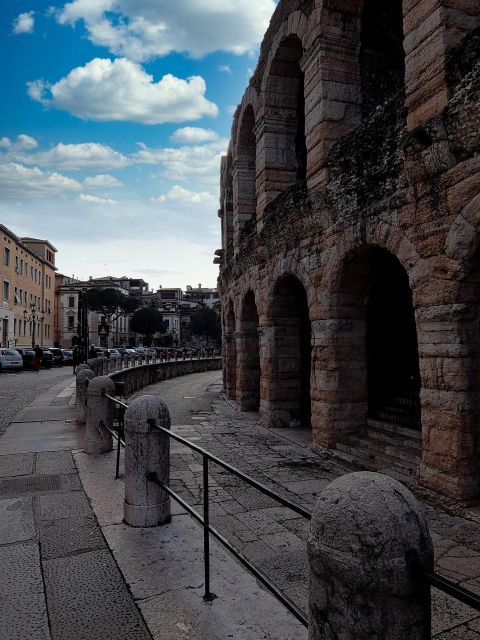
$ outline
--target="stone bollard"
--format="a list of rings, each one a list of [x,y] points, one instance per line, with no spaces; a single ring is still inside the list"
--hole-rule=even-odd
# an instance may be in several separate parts
[[[105,392],[109,395],[113,396],[115,392],[115,384],[108,376],[98,376],[91,381],[88,387],[87,396],[87,411],[86,428],[84,444],[84,451],[88,454],[101,454],[111,451],[113,447],[112,436],[103,426],[108,426],[111,430],[113,427],[113,402],[104,396]]]
[[[159,397],[150,395],[137,398],[129,406],[125,413],[125,490],[124,513],[126,523],[135,527],[148,527],[161,525],[170,521],[170,499],[167,493],[154,482],[147,479],[148,474],[154,472],[163,483],[167,484],[169,480],[170,454],[170,437],[152,428],[149,421],[155,421],[156,425],[170,429],[170,416],[167,406]]]
[[[75,420],[77,424],[82,424],[86,422],[87,389],[90,381],[96,376],[90,368],[83,364],[84,368],[76,373],[76,392],[75,415]]]
[[[329,640],[336,637],[345,640],[428,640],[431,636],[430,586],[414,571],[419,566],[431,571],[433,566],[433,548],[425,515],[421,506],[411,492],[396,480],[378,473],[360,472],[342,476],[328,485],[318,498],[313,512],[308,543],[308,552],[310,567],[309,640]]]
[[[83,370],[91,370],[90,366],[87,364],[82,363],[82,364],[77,365],[76,370],[76,374]]]

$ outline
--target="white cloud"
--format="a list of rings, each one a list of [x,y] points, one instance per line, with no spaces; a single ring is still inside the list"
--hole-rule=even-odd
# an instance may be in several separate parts
[[[116,169],[125,167],[129,164],[129,160],[124,156],[110,147],[99,143],[89,143],[69,144],[59,143],[47,151],[43,151],[32,154],[27,154],[17,153],[11,149],[7,155],[26,164],[34,164],[39,166],[56,168],[66,170],[104,169]]]
[[[195,192],[184,188],[178,185],[176,185],[171,188],[169,192],[156,198],[150,198],[151,202],[158,203],[179,203],[209,205],[216,206],[218,203],[218,198],[213,194],[207,191],[201,192]]]
[[[197,127],[185,127],[176,130],[169,138],[174,142],[191,144],[215,141],[219,139],[218,134],[212,130],[209,130]]]
[[[68,75],[52,85],[41,79],[27,83],[27,90],[30,97],[46,106],[58,108],[85,120],[110,121],[132,121],[147,124],[157,124],[199,119],[205,116],[216,117],[219,107],[205,98],[206,86],[204,79],[197,75],[184,80],[167,73],[158,83],[140,65],[124,58],[114,60],[95,58],[84,66],[73,69]]]
[[[225,154],[228,146],[228,140],[222,138],[215,142],[202,145],[190,146],[184,146],[177,148],[150,148],[140,142],[138,152],[131,156],[133,162],[140,164],[161,165],[161,176],[175,181],[190,180],[194,179],[199,182],[217,185],[219,181],[220,161],[221,156]]]
[[[38,142],[32,137],[25,134],[19,134],[15,142],[11,141],[8,137],[4,137],[0,139],[0,148],[6,149],[10,152],[14,151],[29,150],[33,149],[38,147]]]
[[[34,17],[34,11],[30,11],[19,14],[14,21],[12,30],[15,35],[27,33],[32,33],[34,29],[35,18]]]
[[[219,65],[218,68],[219,71],[225,73],[232,74],[232,71],[231,66],[227,64],[222,64],[224,65]]]
[[[92,177],[88,177],[84,180],[84,184],[85,188],[90,189],[107,188],[118,188],[124,186],[121,182],[113,176],[100,174]]]
[[[105,47],[117,56],[125,56],[133,60],[142,61],[169,54],[174,51],[184,52],[193,57],[201,57],[211,52],[221,50],[238,55],[253,52],[259,45],[276,5],[275,0],[185,0],[176,3],[169,0],[73,0],[62,7],[56,14],[59,23],[73,25],[80,20],[84,22],[91,42]]]
[[[88,194],[81,193],[79,196],[79,200],[83,202],[91,203],[96,204],[105,204],[114,205],[119,203],[111,198],[104,198],[95,196]]]
[[[58,173],[44,172],[37,167],[30,168],[18,163],[8,162],[0,163],[0,192],[4,198],[26,198],[61,195],[67,192],[73,192],[81,190],[81,185],[78,181]]]

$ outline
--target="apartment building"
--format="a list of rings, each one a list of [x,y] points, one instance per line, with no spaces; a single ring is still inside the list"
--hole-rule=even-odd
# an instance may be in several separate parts
[[[0,346],[21,347],[31,346],[33,341],[41,345],[51,345],[53,341],[54,311],[55,263],[56,248],[47,240],[26,237],[20,238],[4,225],[0,224],[0,284],[1,288],[0,313]]]

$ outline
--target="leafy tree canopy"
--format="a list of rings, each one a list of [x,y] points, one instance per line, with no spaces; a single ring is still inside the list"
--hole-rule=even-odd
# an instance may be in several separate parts
[[[190,323],[191,332],[196,335],[203,336],[211,339],[218,340],[220,339],[221,332],[219,315],[212,309],[207,307],[196,310],[191,316]]]
[[[141,334],[144,338],[144,343],[150,342],[153,335],[158,332],[164,334],[169,322],[164,321],[161,313],[155,309],[150,307],[146,307],[137,310],[133,315],[130,322],[130,329],[136,333]]]
[[[104,315],[108,325],[121,315],[127,315],[134,312],[139,306],[139,301],[135,298],[124,294],[116,288],[106,287],[92,287],[85,292],[83,300],[89,310],[96,311]]]

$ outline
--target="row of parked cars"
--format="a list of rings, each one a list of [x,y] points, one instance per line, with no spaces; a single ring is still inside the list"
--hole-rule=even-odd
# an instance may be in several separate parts
[[[35,356],[35,351],[31,348],[0,348],[0,371],[5,370],[19,370],[23,368],[28,369],[32,369]],[[42,348],[43,353],[42,357],[41,366],[45,368],[50,368],[53,366],[63,366],[63,364],[72,364],[73,358],[73,354],[72,350],[61,349],[52,347]]]

